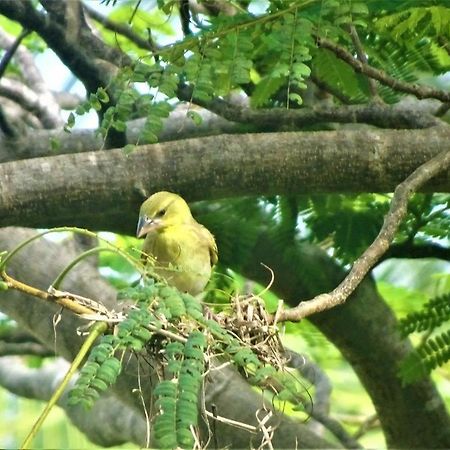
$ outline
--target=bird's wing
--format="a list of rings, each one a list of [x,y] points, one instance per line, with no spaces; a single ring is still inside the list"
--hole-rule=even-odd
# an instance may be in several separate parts
[[[213,235],[207,228],[200,224],[196,223],[195,227],[201,237],[200,239],[207,244],[210,257],[210,264],[212,268],[218,261],[218,249]]]

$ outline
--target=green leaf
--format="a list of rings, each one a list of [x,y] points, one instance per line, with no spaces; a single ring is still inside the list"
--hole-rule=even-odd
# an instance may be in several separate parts
[[[95,94],[91,93],[89,97],[89,100],[91,105],[96,111],[100,111],[102,107],[100,102]]]
[[[126,144],[122,149],[122,151],[126,154],[124,155],[128,155],[135,151],[137,147],[135,144]]]
[[[202,124],[203,119],[201,115],[195,111],[191,110],[190,109],[187,113],[187,117],[191,119],[194,123],[194,124],[198,126]]]
[[[106,90],[104,88],[100,87],[98,89],[96,94],[99,101],[103,103],[108,103],[110,99],[108,94]]]
[[[289,94],[289,98],[292,102],[293,101],[299,105],[302,105],[303,101],[302,97],[299,94],[295,93],[291,93]]]
[[[64,128],[65,131],[70,132],[70,130],[75,124],[75,115],[71,112],[69,115],[65,125]]]

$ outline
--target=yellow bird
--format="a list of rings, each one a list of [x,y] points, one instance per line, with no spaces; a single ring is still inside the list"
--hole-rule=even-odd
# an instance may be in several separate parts
[[[203,291],[211,275],[212,268],[218,259],[218,252],[215,240],[209,230],[197,222],[193,217],[188,205],[183,198],[173,193],[162,191],[151,195],[141,206],[137,230],[137,238],[146,236],[142,250],[145,258],[149,257],[155,259],[154,272],[166,280],[168,284],[175,287],[181,291],[195,295]]]

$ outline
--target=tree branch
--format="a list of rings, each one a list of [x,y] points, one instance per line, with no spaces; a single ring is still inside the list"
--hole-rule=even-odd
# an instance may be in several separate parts
[[[159,50],[155,44],[149,40],[145,40],[140,36],[132,31],[132,29],[128,26],[117,23],[99,13],[98,11],[86,4],[83,4],[83,8],[89,17],[103,25],[106,28],[123,36],[124,36],[139,47],[154,52]]]
[[[0,165],[0,179],[5,180],[0,186],[0,226],[21,225],[44,228],[61,225],[74,225],[96,229],[134,233],[131,217],[135,217],[140,203],[149,193],[164,189],[178,192],[191,201],[242,195],[268,195],[288,193],[361,192],[390,192],[420,165],[448,148],[449,131],[445,127],[419,131],[356,131],[249,134],[236,136],[226,135],[142,146],[127,156],[122,150],[65,155],[11,162]],[[448,171],[427,184],[426,189],[450,191],[450,178]]]
[[[404,243],[392,244],[386,253],[380,259],[380,261],[392,258],[414,258],[412,259],[433,258],[440,259],[446,261],[450,261],[450,248],[441,246],[441,245],[432,243],[422,244],[418,244],[407,242]]]
[[[366,75],[371,78],[377,80],[383,84],[390,87],[394,90],[411,94],[420,99],[429,98],[434,98],[446,103],[450,102],[450,93],[445,91],[418,84],[411,84],[397,79],[380,70],[362,62],[354,58],[353,54],[344,48],[327,39],[317,36],[316,41],[318,46],[332,51],[336,56],[349,64],[355,71]]]
[[[349,273],[341,283],[330,293],[321,294],[311,300],[302,302],[293,309],[282,311],[278,316],[278,321],[298,321],[310,315],[332,308],[345,302],[379,259],[388,249],[402,220],[406,216],[408,200],[414,192],[436,175],[450,167],[450,150],[446,150],[433,158],[416,169],[407,179],[396,187],[389,211],[385,218],[383,225],[377,237],[360,258],[357,259]]]
[[[0,138],[0,163],[15,160],[74,153],[80,153],[97,150],[102,147],[103,139],[92,129],[75,129],[68,133],[62,130],[49,131],[34,129],[28,133],[23,133],[18,137],[7,139]],[[202,136],[208,136],[226,133],[240,133],[253,131],[248,127],[228,121],[204,109],[195,110],[202,118],[202,122],[199,126],[186,116],[187,109],[185,105],[179,105],[164,122],[159,138],[160,142],[172,141]],[[133,145],[138,139],[146,119],[137,119],[127,122],[126,142]],[[56,149],[51,145],[52,141],[56,145]]]
[[[0,79],[4,74],[5,72],[7,67],[12,59],[14,55],[14,54],[19,47],[21,42],[24,38],[30,34],[30,30],[25,29],[21,31],[21,32],[17,37],[12,44],[5,53],[2,58],[0,62]]]
[[[358,59],[362,63],[366,65],[368,64],[367,57],[363,47],[360,40],[358,33],[354,24],[348,24],[348,31],[350,35],[355,48]],[[367,81],[368,79],[369,90],[372,97],[377,101],[381,101],[381,99],[377,93],[377,87],[374,80],[368,76]]]
[[[201,101],[193,97],[193,102],[231,121],[256,125],[261,129],[268,131],[285,130],[294,130],[323,123],[363,123],[383,128],[400,128],[412,129],[427,128],[442,123],[432,115],[437,111],[437,106],[431,114],[415,111],[410,108],[405,108],[401,105],[391,106],[378,103],[373,103],[369,105],[349,105],[337,107],[328,107],[321,106],[317,108],[287,109],[283,108],[257,109],[242,107],[227,102],[221,99],[215,99],[211,101]],[[185,101],[192,101],[192,89],[188,86],[181,86],[178,90],[178,97]]]
[[[4,77],[0,81],[0,95],[14,101],[24,109],[35,115],[39,120],[44,128],[51,129],[62,126],[63,122],[60,113],[60,108],[54,100],[49,94],[45,94],[41,95],[35,92],[24,84],[16,80]]]

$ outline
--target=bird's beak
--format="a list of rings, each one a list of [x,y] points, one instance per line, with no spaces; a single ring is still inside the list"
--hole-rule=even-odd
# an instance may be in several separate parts
[[[140,216],[138,220],[136,235],[138,239],[144,236],[150,232],[151,230],[156,228],[159,224],[156,220],[151,219],[144,216]]]

